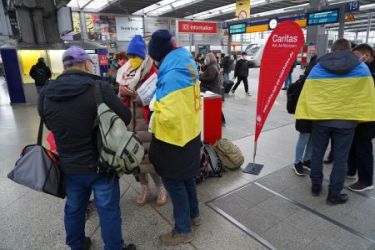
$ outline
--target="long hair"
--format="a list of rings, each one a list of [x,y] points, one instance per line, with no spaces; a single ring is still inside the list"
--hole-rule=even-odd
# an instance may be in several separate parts
[[[210,52],[210,53],[207,54],[205,58],[205,64],[208,65],[217,64],[217,60],[214,54]]]

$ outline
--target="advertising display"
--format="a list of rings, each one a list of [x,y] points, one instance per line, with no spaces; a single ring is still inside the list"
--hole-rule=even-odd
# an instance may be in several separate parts
[[[105,41],[112,40],[110,41],[116,40],[116,21],[115,16],[104,16],[100,15],[86,14],[85,16],[86,20],[86,24],[88,37],[89,40],[98,41]]]
[[[242,20],[245,19],[250,18],[250,0],[236,0],[236,18],[240,19],[238,20]]]
[[[216,22],[202,22],[182,21],[178,21],[178,32],[181,33],[191,33],[196,34],[194,33],[201,34],[216,34],[218,30]]]
[[[116,21],[117,39],[119,41],[129,41],[136,35],[144,35],[143,18],[139,17],[116,17]]]
[[[304,37],[303,32],[298,24],[292,21],[284,21],[275,28],[269,38],[265,46],[261,63],[259,80],[257,104],[256,123],[256,127],[254,139],[256,143],[275,100],[288,75],[291,68],[294,63],[301,48],[304,44]]]

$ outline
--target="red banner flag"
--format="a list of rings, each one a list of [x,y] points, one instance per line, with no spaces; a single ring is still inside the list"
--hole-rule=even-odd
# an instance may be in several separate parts
[[[298,54],[301,48],[305,44],[304,35],[299,25],[292,21],[284,21],[275,28],[268,39],[266,44],[264,50],[261,62],[259,81],[258,89],[256,123],[255,140],[256,143],[269,113],[278,94],[286,79],[293,64],[296,60]]]

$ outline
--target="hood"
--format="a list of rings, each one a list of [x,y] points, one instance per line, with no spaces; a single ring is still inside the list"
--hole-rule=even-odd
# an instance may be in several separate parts
[[[324,56],[319,59],[319,62],[322,67],[335,74],[342,75],[349,73],[352,69],[361,63],[361,62],[352,52],[348,51],[338,51],[340,52],[336,52],[330,53]]]
[[[56,101],[65,101],[80,95],[87,91],[93,83],[94,85],[95,80],[101,80],[98,76],[91,74],[78,70],[70,70],[66,71],[55,80],[50,81],[48,85],[44,88],[42,92],[44,96],[45,96],[51,100]]]
[[[43,62],[38,62],[37,61],[36,66],[40,68],[42,67],[46,67],[46,64]]]

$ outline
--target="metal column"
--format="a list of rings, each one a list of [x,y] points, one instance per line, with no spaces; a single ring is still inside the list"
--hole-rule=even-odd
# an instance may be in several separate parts
[[[372,19],[372,14],[374,13],[369,13],[368,22],[367,28],[366,39],[366,43],[368,43],[370,31],[371,31]]]
[[[325,30],[324,26],[316,25],[314,26],[308,26],[307,28],[306,43],[309,44],[316,45],[317,49],[317,54],[319,57],[325,54],[327,50],[328,43],[327,38],[327,34],[325,34]],[[323,7],[325,7],[325,0],[310,0],[309,10],[313,11],[317,11],[321,9]]]
[[[342,5],[340,8],[340,14],[339,23],[338,38],[341,39],[339,38],[344,38],[344,33],[345,17],[345,5]]]

